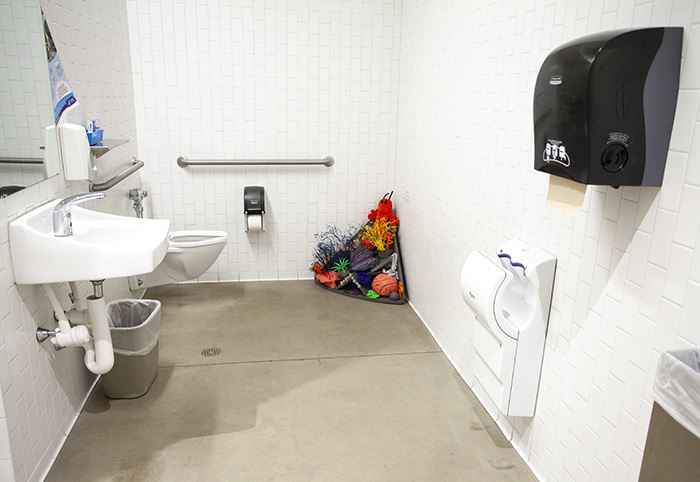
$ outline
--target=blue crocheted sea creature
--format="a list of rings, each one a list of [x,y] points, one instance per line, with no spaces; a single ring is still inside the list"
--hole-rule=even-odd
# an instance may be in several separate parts
[[[372,277],[369,273],[359,272],[361,273],[357,273],[356,277],[358,282],[363,286],[369,286],[371,285]]]

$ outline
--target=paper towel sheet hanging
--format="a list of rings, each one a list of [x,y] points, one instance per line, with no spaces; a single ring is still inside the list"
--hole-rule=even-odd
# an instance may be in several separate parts
[[[554,175],[550,175],[548,192],[546,202],[547,206],[574,217],[578,214],[583,204],[587,188],[587,185],[579,183]]]

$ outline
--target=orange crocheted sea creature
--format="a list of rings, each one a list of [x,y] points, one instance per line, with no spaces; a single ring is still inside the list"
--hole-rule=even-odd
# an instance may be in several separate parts
[[[336,282],[340,280],[340,277],[338,273],[334,271],[328,272],[322,272],[315,275],[315,278],[325,285],[332,289],[336,289]]]
[[[396,278],[385,273],[381,273],[376,276],[372,282],[372,288],[375,292],[381,296],[389,296],[393,292],[398,290],[398,283]]]

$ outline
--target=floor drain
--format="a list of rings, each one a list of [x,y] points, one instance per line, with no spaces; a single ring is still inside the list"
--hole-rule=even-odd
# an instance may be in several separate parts
[[[213,347],[211,348],[206,348],[204,349],[200,352],[202,356],[207,357],[211,357],[219,355],[222,353],[222,349],[217,347]]]

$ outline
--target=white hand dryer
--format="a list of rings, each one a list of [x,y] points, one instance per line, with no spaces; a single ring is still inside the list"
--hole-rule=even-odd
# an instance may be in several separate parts
[[[519,238],[505,242],[500,248],[495,259],[478,250],[471,253],[464,264],[461,275],[461,289],[463,297],[480,322],[475,324],[473,343],[477,354],[474,373],[475,377],[493,403],[504,415],[529,417],[534,416],[544,351],[556,262],[556,258],[539,248]]]

